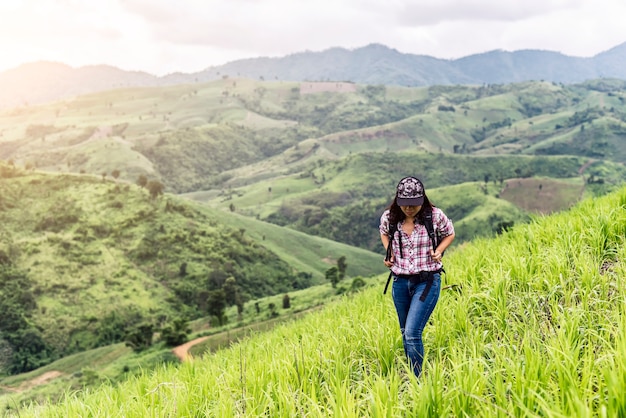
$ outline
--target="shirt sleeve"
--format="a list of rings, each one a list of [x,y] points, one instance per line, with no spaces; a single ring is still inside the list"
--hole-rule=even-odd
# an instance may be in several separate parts
[[[455,234],[454,227],[452,221],[447,217],[443,211],[438,208],[434,208],[433,216],[436,230],[439,231],[440,235],[445,237],[450,235]]]
[[[387,209],[382,215],[380,219],[380,223],[379,230],[381,235],[388,235],[389,231],[389,210]]]

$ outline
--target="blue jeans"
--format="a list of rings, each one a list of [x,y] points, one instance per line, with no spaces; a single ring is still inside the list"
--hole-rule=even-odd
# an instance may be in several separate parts
[[[392,295],[394,303],[398,316],[405,354],[411,363],[414,373],[418,378],[421,374],[424,352],[422,337],[423,330],[437,303],[439,298],[441,283],[439,273],[434,273],[432,285],[425,300],[421,302],[420,297],[427,285],[427,282],[416,283],[404,278],[393,277]]]

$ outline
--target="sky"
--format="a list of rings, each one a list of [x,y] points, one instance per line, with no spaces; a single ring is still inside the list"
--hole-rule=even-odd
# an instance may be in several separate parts
[[[304,51],[321,51],[335,47],[354,49],[373,43],[383,44],[400,52],[449,59],[495,50],[514,51],[524,49],[553,50],[571,56],[590,57],[626,42],[626,1],[622,0],[0,0],[0,72],[35,60],[61,62],[73,67],[106,64],[126,70],[143,71],[160,76],[175,72],[191,73],[239,59],[261,57],[280,57]]]

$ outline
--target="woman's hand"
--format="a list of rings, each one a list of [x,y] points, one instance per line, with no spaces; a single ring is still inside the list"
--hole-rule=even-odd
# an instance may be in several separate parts
[[[392,267],[394,263],[394,259],[393,254],[390,259],[384,261],[385,266],[390,268],[391,267]]]
[[[436,262],[440,262],[442,258],[442,253],[438,250],[433,251],[431,248],[431,258]]]

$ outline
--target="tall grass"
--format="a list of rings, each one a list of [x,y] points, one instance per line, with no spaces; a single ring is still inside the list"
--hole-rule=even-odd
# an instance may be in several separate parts
[[[446,255],[447,274],[444,285],[459,284],[444,291],[425,333],[426,361],[422,378],[415,379],[403,358],[402,345],[390,296],[382,294],[382,286],[367,289],[292,323],[281,325],[271,332],[255,335],[233,347],[178,366],[163,367],[115,386],[104,386],[92,392],[70,394],[58,405],[44,407],[33,405],[20,411],[20,416],[61,417],[226,417],[247,416],[296,417],[404,417],[408,416],[457,417],[555,417],[626,416],[626,263],[626,188],[603,198],[585,201],[569,212],[535,220],[492,240],[479,240]]]

